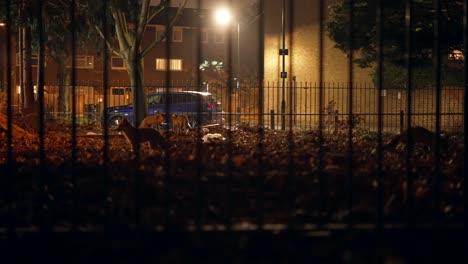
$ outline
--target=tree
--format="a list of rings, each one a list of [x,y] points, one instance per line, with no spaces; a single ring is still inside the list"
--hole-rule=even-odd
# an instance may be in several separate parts
[[[346,53],[352,51],[357,52],[355,62],[360,67],[372,67],[376,61],[376,1],[370,0],[354,0],[353,5],[353,23],[352,27],[353,37],[352,41],[349,40],[350,34],[349,22],[350,18],[350,0],[339,0],[329,6],[329,15],[326,27],[329,37],[336,42],[336,47]],[[407,49],[405,39],[405,0],[382,0],[383,10],[383,20],[382,24],[384,64],[384,84],[403,87],[406,72],[402,69],[406,63],[405,54]],[[426,75],[432,76],[431,62],[433,57],[434,16],[435,12],[433,0],[413,0],[413,21],[412,36],[413,40],[412,61],[416,72],[420,72],[422,76]],[[442,4],[440,22],[440,48],[443,56],[443,67],[446,71],[443,76],[445,84],[459,79],[451,79],[449,72],[458,72],[446,59],[454,52],[463,50],[463,0],[441,0]],[[415,78],[415,84],[426,85],[429,79]],[[401,82],[394,82],[399,77],[403,77]],[[417,83],[424,80],[426,83]]]
[[[71,109],[70,105],[71,89],[71,70],[69,69],[72,59],[72,41],[71,24],[74,19],[70,11],[72,2],[71,0],[64,1],[62,0],[49,0],[44,5],[44,28],[46,43],[48,54],[55,62],[57,66],[58,96],[58,112],[69,112]],[[80,43],[88,40],[87,35],[85,34],[77,34],[83,32],[83,29],[80,27],[81,23],[75,23],[75,33],[81,37],[77,37]]]
[[[102,1],[89,0],[80,2],[80,8],[82,16],[85,17],[88,24],[97,34],[107,41],[107,46],[112,53],[122,58],[126,66],[132,88],[134,104],[134,120],[135,124],[139,124],[147,114],[144,92],[143,58],[156,46],[163,41],[180,16],[182,11],[188,0],[182,0],[175,13],[170,15],[170,0],[161,0],[159,4],[155,6],[150,5],[151,0],[143,0],[139,1],[131,0],[108,0],[108,5],[109,9],[108,16],[109,25],[112,29],[109,38],[105,35],[102,27],[102,23],[99,19],[101,16],[101,7]],[[146,46],[142,46],[142,40],[148,25],[156,16],[163,16],[163,21],[166,21],[167,26],[163,35],[153,41]]]
[[[32,51],[35,50],[39,53],[39,46],[38,37],[39,29],[38,27],[39,23],[37,13],[39,11],[45,14],[45,10],[46,5],[40,6],[38,1],[22,0],[13,0],[15,1],[10,1],[12,14],[9,16],[13,18],[12,24],[17,27],[18,33],[18,52],[19,70],[18,72],[22,98],[22,109],[24,114],[37,113],[38,107],[34,94],[32,63]],[[38,53],[38,63],[39,65],[41,56]],[[6,15],[2,12],[0,12],[0,18]],[[5,10],[2,6],[6,4],[2,2],[1,11]]]
[[[10,1],[10,15],[12,26],[16,26],[18,33],[18,48],[19,46],[18,54],[19,68],[18,73],[20,86],[21,88],[22,104],[23,111],[27,113],[33,111],[35,103],[31,63],[32,45],[31,37],[32,26],[35,22],[33,13],[35,1],[23,0]],[[0,20],[4,20],[6,16],[5,12],[6,10],[6,1],[0,1]]]
[[[67,69],[66,62],[70,60],[69,48],[70,30],[69,32],[70,16],[68,11],[72,0],[51,0],[42,2],[42,7],[39,7],[39,1],[19,0],[11,0],[13,23],[17,25],[18,33],[19,82],[20,83],[23,107],[23,112],[26,114],[37,111],[36,102],[34,94],[31,61],[31,56],[34,49],[39,54],[39,31],[37,18],[37,14],[40,10],[42,18],[42,22],[45,44],[50,55],[58,65],[58,71],[57,75],[59,86],[59,111],[69,111],[69,93],[68,89],[63,88],[69,83],[70,72]],[[37,56],[38,60],[42,56]],[[0,14],[1,17],[6,14]]]

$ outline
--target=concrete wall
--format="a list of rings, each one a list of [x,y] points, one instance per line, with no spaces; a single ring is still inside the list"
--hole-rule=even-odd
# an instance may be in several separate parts
[[[329,83],[349,83],[350,79],[349,70],[349,59],[345,53],[334,47],[334,43],[327,37],[327,33],[323,29],[323,50],[319,48],[320,39],[319,22],[319,0],[296,0],[294,1],[286,1],[285,17],[286,29],[286,47],[289,51],[289,55],[285,56],[286,62],[285,72],[289,75],[285,82],[292,82],[295,75],[297,81],[313,83],[319,82],[320,69],[319,58],[321,52],[323,56],[322,75],[322,81]],[[279,82],[281,86],[282,58],[279,54],[279,50],[282,46],[282,0],[265,1],[265,81]],[[372,81],[370,75],[371,69],[362,69],[353,65],[353,82],[370,84]],[[281,112],[281,105],[276,98],[269,97],[264,104],[269,105],[277,112]],[[308,98],[299,89],[293,98]],[[289,102],[289,91],[285,91],[284,101]],[[327,15],[328,0],[324,4],[324,15]],[[280,91],[274,96],[283,98],[282,86]],[[306,112],[317,112],[319,109],[310,109]],[[329,100],[324,97],[325,103]],[[294,108],[299,107],[294,104]],[[268,111],[272,109],[264,109]]]
[[[346,83],[324,83],[321,88],[315,83],[298,81],[286,83],[285,91],[286,99],[285,119],[286,127],[290,124],[289,114],[292,114],[291,123],[295,128],[308,129],[314,129],[318,127],[319,113],[323,113],[327,128],[332,129],[335,121],[335,110],[337,114],[336,118],[340,121],[346,121],[350,112],[350,90]],[[377,130],[378,114],[378,101],[379,95],[377,89],[371,85],[353,85],[352,94],[352,113],[364,119],[357,127],[373,130]],[[386,89],[382,94],[383,118],[384,130],[396,132],[400,130],[401,121],[403,121],[403,129],[406,125],[407,112],[407,91],[400,89]],[[460,130],[463,124],[463,87],[443,87],[441,97],[441,124],[443,130]],[[424,89],[413,89],[412,94],[412,126],[423,126],[434,130],[436,122],[436,92],[434,88],[426,88]],[[264,123],[269,127],[271,123],[270,111],[274,111],[274,122],[278,128],[281,124],[281,115],[280,108],[282,97],[282,91],[281,82],[266,82],[264,86]],[[249,89],[245,89],[241,96],[241,106],[243,117],[251,121],[253,117],[257,118],[259,110],[258,103],[258,89],[251,87]],[[322,88],[323,96],[322,107],[319,101],[319,92]],[[402,120],[400,114],[402,110],[404,114]]]
[[[286,48],[289,49],[289,54],[286,58],[286,69],[290,81],[292,76],[296,76],[298,80],[311,81],[318,81],[319,73],[319,0],[297,0],[293,1],[286,1],[286,35]],[[278,50],[282,47],[281,15],[282,7],[282,0],[270,0],[265,2],[265,80],[272,81],[281,81],[280,74],[282,70],[282,60]],[[349,60],[345,53],[334,47],[334,43],[328,38],[324,29],[323,66],[323,80],[330,82],[349,82]],[[363,69],[353,66],[354,73],[353,78],[355,82],[371,83],[370,69]],[[324,2],[324,14],[327,14],[328,1]]]

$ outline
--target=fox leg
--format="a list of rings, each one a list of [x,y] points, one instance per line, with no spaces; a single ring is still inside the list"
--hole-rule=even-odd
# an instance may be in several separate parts
[[[158,143],[156,139],[151,139],[153,140],[149,141],[150,147],[152,149],[156,149],[158,147]]]

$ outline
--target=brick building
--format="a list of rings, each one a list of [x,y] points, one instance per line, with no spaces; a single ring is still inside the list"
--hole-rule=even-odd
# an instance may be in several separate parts
[[[167,70],[166,70],[168,58],[171,83],[170,86],[183,88],[195,81],[195,74],[201,61],[208,60],[225,61],[227,56],[226,41],[228,31],[224,28],[217,26],[212,19],[212,11],[204,9],[200,11],[193,8],[185,8],[180,18],[173,28],[170,41],[165,40],[150,51],[143,59],[144,66],[145,86],[160,87],[165,84]],[[86,104],[97,104],[102,103],[103,64],[108,63],[109,90],[109,105],[128,103],[132,101],[129,85],[129,79],[127,71],[122,59],[112,53],[108,55],[109,60],[105,63],[102,55],[97,52],[104,42],[89,43],[77,48],[75,57],[76,73],[76,88],[78,112],[83,112]],[[45,100],[48,110],[54,111],[57,106],[56,102],[58,93],[57,78],[58,66],[48,54],[46,49],[45,60]],[[20,98],[18,58],[18,32],[13,28],[11,43],[12,65],[13,69],[12,77],[14,88],[14,102],[19,102]],[[156,18],[148,25],[141,46],[147,45],[164,32],[165,22]],[[6,78],[6,47],[5,42],[6,38],[5,27],[0,27],[0,71],[2,83],[5,84]],[[36,83],[37,55],[33,50],[32,58],[33,76],[33,83]],[[200,30],[200,61],[197,61],[198,52],[197,35]],[[201,24],[199,28],[194,25]]]

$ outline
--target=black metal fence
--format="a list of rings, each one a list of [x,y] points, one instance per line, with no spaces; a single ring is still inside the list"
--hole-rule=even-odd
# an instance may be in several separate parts
[[[435,83],[433,87],[417,88],[411,82],[412,60],[407,63],[408,82],[405,90],[387,89],[382,84],[382,57],[377,58],[377,85],[336,84],[322,82],[323,58],[319,57],[319,81],[315,83],[288,81],[285,73],[280,82],[264,82],[264,40],[258,42],[258,74],[254,85],[236,84],[232,77],[232,34],[228,34],[227,85],[203,85],[200,72],[195,72],[198,85],[147,85],[144,95],[157,91],[192,90],[210,93],[221,103],[225,122],[217,126],[197,126],[184,133],[177,133],[167,126],[159,130],[132,128],[125,138],[121,132],[109,129],[107,107],[132,103],[136,106],[143,103],[131,85],[109,81],[107,62],[103,64],[102,78],[99,85],[77,81],[76,67],[71,67],[71,86],[68,110],[59,111],[58,86],[44,82],[45,67],[41,58],[45,52],[45,31],[39,22],[39,58],[35,110],[27,112],[22,107],[24,98],[17,91],[13,77],[13,8],[17,1],[5,2],[5,74],[2,78],[3,105],[0,132],[0,228],[3,248],[19,245],[22,238],[45,239],[57,247],[63,237],[77,247],[84,244],[72,240],[89,241],[99,248],[94,238],[109,244],[105,248],[114,248],[116,239],[121,242],[117,247],[139,249],[131,252],[152,253],[151,242],[167,248],[161,238],[168,239],[173,248],[185,248],[173,254],[183,256],[189,246],[195,251],[197,246],[218,255],[214,234],[233,239],[223,245],[236,247],[227,252],[232,255],[243,252],[235,261],[263,260],[279,256],[284,260],[298,260],[303,256],[349,263],[348,249],[359,258],[367,255],[358,249],[359,245],[385,248],[371,256],[369,262],[384,262],[390,259],[389,249],[401,239],[408,248],[420,237],[433,239],[434,244],[423,243],[415,247],[416,254],[424,254],[426,245],[433,251],[439,247],[450,252],[449,260],[462,256],[463,240],[455,234],[463,234],[465,220],[466,106],[467,62],[464,66],[465,82],[462,87],[442,87],[440,80],[440,60],[435,60]],[[406,1],[408,54],[410,59],[413,41],[411,1]],[[382,53],[382,1],[377,1],[377,51]],[[302,248],[301,241],[313,245],[322,239],[332,242],[321,251]],[[256,243],[264,243],[281,233],[281,242],[264,245],[254,254]],[[107,32],[102,32],[103,61],[108,61]],[[265,16],[259,12],[259,36],[263,37]],[[319,31],[319,54],[323,55],[324,32]],[[324,2],[319,0],[320,24],[323,28]],[[76,25],[74,0],[70,12],[71,25]],[[103,0],[102,19],[107,19],[108,3]],[[468,3],[463,3],[465,36]],[[270,251],[276,247],[287,250],[284,255]],[[166,44],[167,68],[172,50]],[[405,251],[408,261],[416,260],[412,252]],[[71,57],[76,55],[77,46],[71,42]],[[156,141],[156,147],[141,145],[147,141]],[[202,49],[197,45],[194,56],[200,58]],[[171,72],[167,72],[164,83],[171,83]],[[434,1],[436,13],[440,12],[440,1]],[[139,87],[141,80],[137,77],[130,82]],[[37,8],[37,17],[43,19],[42,8]],[[349,67],[349,79],[353,81],[353,67]],[[439,31],[435,29],[434,40],[438,41]],[[176,247],[178,238],[186,244]],[[263,10],[264,1],[259,0],[259,9]],[[203,241],[211,241],[211,246],[201,245]],[[332,255],[337,251],[341,252],[336,260]],[[353,245],[352,238],[358,238],[358,245]],[[336,246],[336,241],[343,241],[344,246]],[[348,65],[353,66],[352,51]],[[130,247],[132,239],[138,244]],[[143,118],[135,111],[136,119]],[[37,1],[42,5],[49,1]]]
[[[263,86],[263,110],[259,109],[259,87],[245,84],[241,84],[238,88],[230,90],[226,86],[215,85],[211,86],[205,85],[198,87],[189,81],[177,81],[167,85],[155,82],[150,86],[145,87],[145,96],[158,92],[193,91],[208,92],[220,103],[223,110],[223,116],[233,115],[233,124],[256,125],[261,122],[271,129],[281,129],[281,84],[277,82],[265,82]],[[346,129],[348,125],[346,121],[349,115],[348,98],[349,88],[347,84],[333,83],[327,83],[320,86],[316,83],[304,82],[291,82],[286,84],[286,88],[292,91],[291,96],[292,105],[286,115],[292,119],[291,125],[294,130],[305,130],[318,129],[319,115],[323,115],[326,131],[331,132]],[[69,97],[68,105],[76,104],[76,114],[78,124],[101,121],[104,113],[103,88],[90,81],[82,81],[75,88],[75,99]],[[355,84],[353,88],[353,114],[358,122],[353,127],[376,132],[378,128],[378,90],[371,84]],[[384,132],[396,132],[403,131],[406,127],[405,118],[407,111],[406,99],[407,91],[403,89],[383,89],[381,93],[383,110],[381,114]],[[463,101],[464,89],[460,87],[443,87],[441,91],[442,95],[440,110],[440,119],[441,130],[447,132],[461,132],[463,127]],[[435,130],[436,121],[436,90],[432,87],[414,89],[412,96],[412,125],[425,127],[431,130]],[[59,111],[59,105],[58,84],[46,84],[44,96],[45,114],[52,117],[71,120],[72,111]],[[107,101],[107,106],[111,107],[132,104],[133,100],[132,90],[129,84],[123,81],[118,81],[108,88]],[[13,97],[12,110],[17,114],[21,114],[21,95],[16,93]],[[320,110],[319,105],[319,86],[323,89],[323,100],[325,106]],[[231,103],[231,109],[227,108]]]

